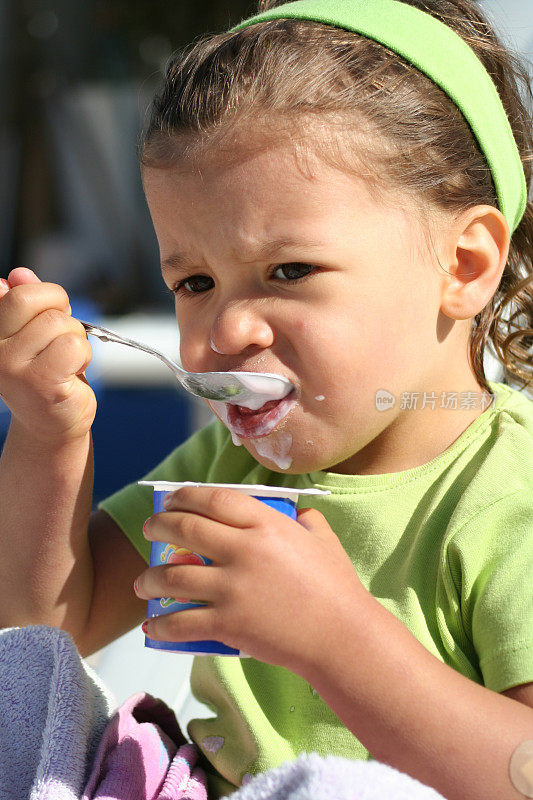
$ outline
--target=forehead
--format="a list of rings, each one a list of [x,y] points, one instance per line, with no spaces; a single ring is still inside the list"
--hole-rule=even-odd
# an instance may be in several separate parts
[[[325,164],[314,152],[303,153],[289,144],[279,146],[252,150],[235,147],[230,154],[211,152],[206,160],[181,161],[169,167],[143,167],[143,181],[147,199],[156,227],[164,225],[164,219],[172,217],[175,223],[191,215],[208,215],[213,219],[238,218],[243,225],[245,221],[257,221],[264,217],[290,219],[304,223],[312,217],[346,213],[347,209],[358,209],[360,214],[369,213],[374,203],[362,180]]]
[[[171,191],[181,185],[186,185],[199,193],[211,193],[213,189],[224,190],[240,188],[244,191],[250,191],[256,186],[263,188],[272,185],[298,185],[301,189],[305,183],[313,184],[321,180],[318,159],[310,153],[304,165],[297,150],[288,146],[256,149],[240,148],[236,146],[231,152],[213,150],[202,157],[197,156],[193,159],[179,160],[169,166],[143,167],[143,184],[148,194],[160,191]]]
[[[319,134],[291,141],[284,135],[277,143],[270,139],[234,137],[230,142],[227,137],[220,147],[207,144],[194,151],[179,146],[176,158],[166,166],[144,166],[143,182],[163,261],[168,254],[191,253],[190,261],[195,263],[239,255],[240,262],[254,261],[263,244],[285,239],[321,241],[331,247],[332,241],[344,240],[346,246],[369,239],[371,229],[392,231],[397,238],[418,251],[422,246],[417,218],[408,203],[391,193],[385,202],[373,192],[372,186],[359,175],[346,171],[322,156],[324,142]]]

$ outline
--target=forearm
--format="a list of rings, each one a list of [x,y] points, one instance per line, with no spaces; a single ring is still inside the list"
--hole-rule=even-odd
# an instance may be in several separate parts
[[[509,763],[513,752],[520,743],[533,737],[533,710],[516,701],[493,692],[469,680],[438,660],[421,645],[405,626],[368,594],[357,614],[360,621],[339,620],[331,628],[332,644],[321,648],[324,657],[321,662],[298,669],[324,700],[377,760],[384,762],[434,788],[450,800],[517,800],[522,797],[513,787],[509,778]]]
[[[0,626],[50,624],[66,629],[76,638],[85,625],[92,596],[92,563],[87,538],[87,528],[91,507],[93,472],[91,435],[56,445],[38,442],[13,420],[0,461],[0,506],[2,510],[0,568]]]

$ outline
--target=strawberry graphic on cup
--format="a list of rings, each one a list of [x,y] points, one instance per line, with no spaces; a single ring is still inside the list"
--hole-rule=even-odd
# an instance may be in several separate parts
[[[162,563],[171,564],[184,564],[205,566],[207,562],[203,557],[185,548],[179,547],[169,544],[167,544],[160,557]],[[160,599],[160,603],[161,607],[165,608],[176,602],[183,603],[187,603],[189,599],[166,597]]]

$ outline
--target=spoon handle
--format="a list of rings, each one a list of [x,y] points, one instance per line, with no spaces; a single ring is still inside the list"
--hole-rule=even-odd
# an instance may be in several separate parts
[[[176,376],[181,380],[184,372],[176,363],[157,350],[147,345],[120,335],[106,328],[89,323],[82,320],[78,320],[83,326],[88,334],[93,335],[101,340],[101,341],[119,343],[144,352],[157,357],[167,366],[171,369]]]

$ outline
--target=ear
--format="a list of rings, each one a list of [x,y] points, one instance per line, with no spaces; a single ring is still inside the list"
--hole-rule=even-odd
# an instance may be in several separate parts
[[[452,227],[445,246],[448,256],[447,261],[449,274],[443,277],[441,312],[451,319],[460,320],[473,318],[490,302],[497,289],[508,258],[511,235],[507,221],[501,212],[494,207],[486,205],[471,208],[461,214]]]

